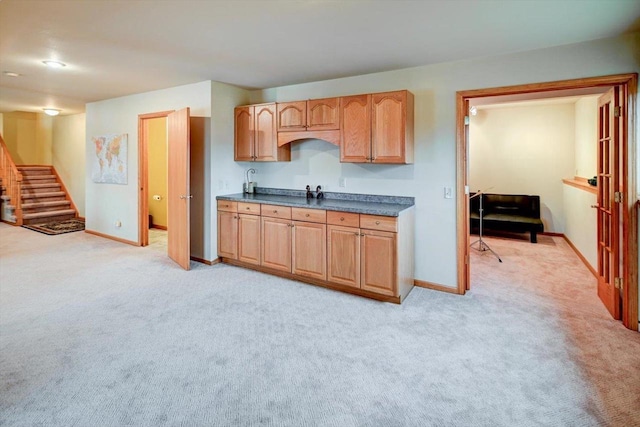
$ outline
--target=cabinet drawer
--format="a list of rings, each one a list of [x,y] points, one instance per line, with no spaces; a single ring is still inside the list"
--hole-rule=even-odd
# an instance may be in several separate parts
[[[292,208],[291,214],[293,220],[306,221],[311,222],[322,223],[326,223],[326,211],[322,210],[302,208]]]
[[[233,201],[222,200],[218,200],[217,203],[217,209],[222,211],[237,212],[237,202]]]
[[[261,216],[280,218],[285,219],[291,219],[291,208],[289,207],[273,205],[261,204]]]
[[[365,229],[379,230],[382,231],[397,232],[397,217],[392,217],[360,214],[360,228]]]
[[[262,206],[258,203],[257,203],[238,202],[237,209],[238,212],[241,213],[253,215],[260,215],[261,211],[260,206]]]
[[[352,213],[335,211],[327,211],[327,223],[329,224],[346,226],[347,227],[360,227],[360,215],[356,213]]]

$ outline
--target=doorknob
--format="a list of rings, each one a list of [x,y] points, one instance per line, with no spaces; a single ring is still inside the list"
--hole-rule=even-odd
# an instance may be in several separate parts
[[[189,196],[181,195],[178,197],[181,199],[192,199],[193,197],[193,195],[187,195]]]
[[[597,204],[593,205],[592,205],[589,207],[597,209],[598,207],[599,209],[599,205]]]

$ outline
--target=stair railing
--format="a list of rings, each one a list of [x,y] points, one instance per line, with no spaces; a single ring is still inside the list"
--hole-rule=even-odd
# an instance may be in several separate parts
[[[7,195],[11,198],[11,204],[15,207],[14,214],[17,226],[23,225],[22,209],[22,183],[23,179],[22,175],[16,166],[13,160],[1,135],[0,136],[0,176],[2,179],[2,185],[5,186]]]

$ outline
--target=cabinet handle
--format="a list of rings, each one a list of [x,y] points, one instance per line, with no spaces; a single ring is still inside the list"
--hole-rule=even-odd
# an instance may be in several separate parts
[[[277,210],[273,210],[273,212],[274,214],[278,212]]]
[[[380,221],[376,221],[375,224],[378,225],[380,224]]]
[[[358,236],[362,235],[361,234],[357,232],[355,233],[353,234],[357,236]]]
[[[233,216],[234,219],[238,219],[238,216]]]
[[[344,221],[346,219],[344,217],[340,217],[340,221]]]
[[[247,207],[244,209],[249,210],[250,210],[250,207]]]
[[[367,234],[361,233],[360,232],[360,236],[364,236]]]
[[[305,213],[305,217],[309,217],[311,215],[307,213],[306,215]]]

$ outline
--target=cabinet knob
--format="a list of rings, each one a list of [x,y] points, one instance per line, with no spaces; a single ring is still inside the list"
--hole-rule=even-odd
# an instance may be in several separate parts
[[[274,214],[278,212],[277,210],[273,210],[273,212]]]
[[[244,209],[249,210],[250,210],[250,207],[247,207]]]
[[[311,215],[307,213],[306,215],[305,213],[305,217],[309,217]]]
[[[344,221],[346,219],[344,217],[340,217],[340,221]]]
[[[380,224],[380,221],[376,221],[375,224],[378,225]]]
[[[365,236],[365,234],[364,233],[360,233],[360,236]]]

